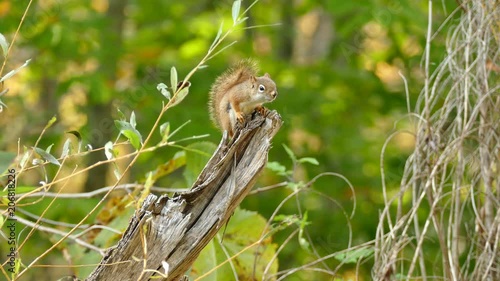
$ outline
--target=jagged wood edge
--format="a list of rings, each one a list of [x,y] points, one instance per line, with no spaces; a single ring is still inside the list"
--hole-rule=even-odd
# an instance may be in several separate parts
[[[177,194],[170,198],[166,195],[159,196],[149,195],[131,219],[127,228],[117,246],[109,250],[103,259],[86,280],[149,280],[152,276],[154,280],[180,280],[204,248],[231,216],[235,209],[252,188],[260,172],[267,162],[267,155],[271,145],[271,140],[282,125],[282,119],[276,111],[270,111],[265,118],[257,114],[247,122],[244,128],[236,132],[234,138],[230,142],[225,135],[220,144],[192,187],[188,192]],[[162,261],[168,264],[168,278],[161,278],[157,272],[165,273]]]

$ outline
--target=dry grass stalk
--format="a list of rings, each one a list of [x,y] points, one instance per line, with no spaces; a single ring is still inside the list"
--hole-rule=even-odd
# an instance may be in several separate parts
[[[415,112],[411,114],[416,117],[416,149],[407,160],[399,192],[394,198],[386,198],[386,206],[382,213],[377,233],[375,263],[372,275],[377,280],[393,280],[397,274],[407,280],[418,278],[422,280],[500,280],[500,69],[500,3],[493,0],[473,0],[462,3],[461,17],[448,35],[446,56],[436,69],[430,73],[429,43],[425,60],[426,85],[421,94]],[[435,249],[437,243],[441,251],[437,257],[429,255],[430,246]],[[403,202],[403,195],[411,197],[411,205]],[[432,15],[432,1],[429,1],[429,14]],[[428,42],[433,38],[429,27]]]

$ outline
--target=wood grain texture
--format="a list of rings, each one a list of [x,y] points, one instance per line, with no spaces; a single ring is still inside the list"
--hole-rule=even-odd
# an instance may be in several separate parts
[[[117,246],[109,250],[100,263],[86,280],[90,281],[125,280],[161,280],[183,280],[185,273],[194,262],[202,250],[225,224],[234,211],[251,189],[256,181],[260,172],[265,166],[272,139],[282,125],[282,119],[276,111],[271,111],[264,117],[256,114],[246,122],[245,127],[237,131],[233,139],[229,140],[225,136],[189,191],[184,193],[176,194],[171,198],[165,195],[159,196],[149,195],[131,219],[127,228]],[[168,277],[162,278],[158,272],[166,273],[161,261],[168,263]]]

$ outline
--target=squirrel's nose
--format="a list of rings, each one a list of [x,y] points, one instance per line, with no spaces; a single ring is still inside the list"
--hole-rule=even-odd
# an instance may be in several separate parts
[[[276,98],[278,94],[278,92],[277,91],[273,91],[272,96],[274,98]]]

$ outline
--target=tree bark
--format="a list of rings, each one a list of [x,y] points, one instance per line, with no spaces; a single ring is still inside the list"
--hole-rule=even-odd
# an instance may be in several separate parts
[[[143,203],[141,209],[136,211],[117,246],[109,250],[99,265],[86,280],[90,281],[95,280],[103,281],[110,280],[162,280],[183,280],[186,272],[196,259],[201,251],[225,224],[235,209],[252,188],[260,172],[267,162],[267,156],[271,145],[270,141],[280,128],[282,123],[280,116],[276,111],[272,111],[265,117],[256,114],[242,130],[238,130],[232,140],[228,140],[225,133],[219,146],[189,191],[174,195],[171,199],[166,195],[159,196],[149,195]]]

